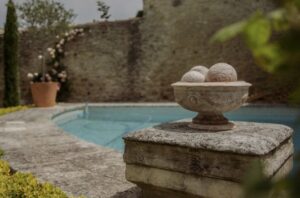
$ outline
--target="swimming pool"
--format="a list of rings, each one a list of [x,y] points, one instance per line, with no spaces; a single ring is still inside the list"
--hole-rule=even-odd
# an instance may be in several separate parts
[[[119,151],[123,151],[124,147],[122,136],[130,132],[140,129],[153,126],[163,122],[167,122],[194,117],[196,113],[185,110],[178,106],[104,106],[102,107],[96,106],[89,107],[87,113],[83,108],[76,110],[64,113],[55,117],[54,122],[65,131],[87,141],[107,147],[109,147]],[[288,107],[246,106],[232,112],[226,113],[226,115],[230,120],[239,121],[249,121],[284,124],[291,127],[295,130],[294,141],[296,150],[300,152],[300,126],[299,122],[300,114],[300,109]]]

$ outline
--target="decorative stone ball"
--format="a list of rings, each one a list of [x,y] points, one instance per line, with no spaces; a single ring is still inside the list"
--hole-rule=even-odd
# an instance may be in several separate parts
[[[195,71],[199,72],[203,75],[206,76],[209,70],[207,67],[199,65],[200,66],[195,66],[189,71]]]
[[[181,81],[184,82],[204,82],[205,80],[205,76],[199,72],[195,71],[190,71],[186,73],[185,73],[182,78]]]
[[[226,63],[217,63],[210,68],[206,76],[206,77],[205,81],[210,82],[230,82],[237,81],[237,73],[235,69],[230,65]]]

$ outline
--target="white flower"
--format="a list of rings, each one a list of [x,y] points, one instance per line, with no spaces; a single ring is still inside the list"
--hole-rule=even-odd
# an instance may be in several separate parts
[[[61,54],[63,51],[60,47],[58,50]]]
[[[58,75],[59,78],[63,78],[64,74],[60,73]]]
[[[58,39],[61,37],[58,35],[55,37]]]
[[[52,79],[50,75],[48,74],[46,74],[45,77],[47,81],[51,81]]]
[[[33,80],[34,75],[32,73],[28,73],[27,76],[27,78],[31,80],[32,78]]]
[[[81,33],[85,30],[82,28],[78,30],[80,31],[78,32],[82,32]]]
[[[69,33],[65,33],[65,36],[69,36]]]
[[[57,43],[56,48],[60,48],[61,46],[62,45],[58,44]]]
[[[60,45],[63,45],[65,41],[63,38],[60,42]]]
[[[38,76],[38,73],[34,73],[34,76]]]
[[[40,54],[38,57],[39,60],[42,60],[43,58],[42,54],[41,56]]]
[[[47,48],[47,51],[50,52],[54,49],[51,48]]]

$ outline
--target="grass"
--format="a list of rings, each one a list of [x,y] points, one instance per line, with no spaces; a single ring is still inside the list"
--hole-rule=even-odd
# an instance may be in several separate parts
[[[15,107],[1,108],[0,109],[0,116],[2,116],[6,114],[22,110],[25,110],[31,107],[27,106],[17,106]]]

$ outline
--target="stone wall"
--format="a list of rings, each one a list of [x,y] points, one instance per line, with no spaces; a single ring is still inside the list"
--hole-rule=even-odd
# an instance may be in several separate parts
[[[217,62],[226,62],[233,65],[237,70],[240,80],[250,81],[254,85],[251,91],[251,101],[285,102],[288,94],[285,83],[280,82],[273,76],[267,74],[255,65],[250,53],[239,39],[222,44],[210,43],[209,39],[217,30],[228,24],[243,19],[258,9],[265,11],[273,7],[272,1],[264,0],[253,1],[239,0],[144,0],[144,18],[122,21],[86,24],[81,26],[85,29],[85,36],[78,39],[67,45],[67,53],[64,61],[68,68],[70,80],[70,90],[69,102],[81,102],[88,101],[92,102],[137,101],[173,101],[173,93],[170,84],[179,80],[181,75],[195,65],[204,65],[208,67]],[[30,102],[29,84],[26,78],[27,72],[39,71],[37,56],[53,43],[53,36],[42,36],[23,33],[21,37],[20,62],[21,86],[23,103]],[[0,37],[0,66],[2,67],[2,42]],[[3,94],[2,78],[0,78],[0,98]]]
[[[135,29],[138,24],[138,20],[130,20],[128,21],[87,25],[82,26],[85,31],[85,36],[67,45],[67,54],[64,63],[70,68],[68,68],[70,80],[70,89],[71,89],[69,101],[73,102],[86,101],[85,100],[94,102],[101,101],[127,101],[132,99],[132,89],[129,88],[134,86],[132,80],[131,67],[132,61],[131,52],[133,43],[132,30]]]
[[[179,80],[181,75],[187,71],[193,66],[201,64],[209,67],[218,62],[226,62],[232,65],[236,68],[239,75],[239,79],[249,81],[255,85],[251,90],[252,95],[252,99],[258,100],[265,97],[278,88],[277,83],[270,82],[273,77],[263,72],[255,64],[250,53],[239,39],[234,40],[223,44],[210,43],[211,36],[219,29],[227,25],[245,18],[258,9],[265,11],[273,7],[272,1],[264,0],[252,1],[238,0],[154,0],[144,0],[144,18],[140,28],[142,37],[142,52],[140,61],[141,71],[138,85],[144,85],[139,87],[139,91],[146,100],[173,100],[172,89],[169,84]]]
[[[132,91],[129,87],[133,87],[132,71],[128,65],[133,62],[132,52],[131,50],[134,43],[134,32],[138,24],[138,20],[129,20],[127,21],[96,23],[86,24],[78,27],[84,28],[85,35],[76,39],[66,45],[66,51],[64,63],[68,68],[70,87],[70,93],[68,102],[80,102],[89,101],[93,102],[100,101],[123,101],[131,100],[133,96]],[[55,36],[51,35],[45,37],[45,35],[33,35],[23,32],[20,41],[20,82],[22,97],[22,103],[31,103],[30,86],[27,77],[28,72],[40,72],[40,63],[37,57],[42,52],[46,52],[47,47],[52,47],[55,40]],[[0,64],[2,68],[2,64],[2,44],[0,47]],[[2,101],[3,87],[1,82],[0,91],[0,96]],[[2,82],[4,78],[0,78]],[[1,45],[2,39],[0,40]]]

